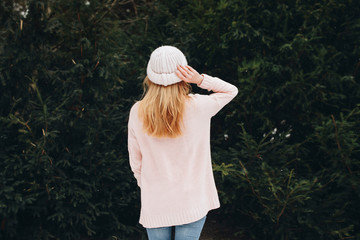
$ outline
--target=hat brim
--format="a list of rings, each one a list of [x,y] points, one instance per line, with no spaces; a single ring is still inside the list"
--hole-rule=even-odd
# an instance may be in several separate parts
[[[182,81],[176,74],[175,72],[171,73],[157,73],[152,70],[150,66],[150,64],[148,64],[147,67],[147,75],[150,81],[156,84],[166,86],[174,84]]]

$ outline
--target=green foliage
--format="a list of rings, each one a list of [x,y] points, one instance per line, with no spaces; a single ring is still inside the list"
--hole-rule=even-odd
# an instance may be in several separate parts
[[[359,1],[324,1],[320,2],[296,1],[209,1],[190,1],[178,14],[175,21],[180,26],[182,22],[192,41],[189,50],[192,64],[202,71],[222,78],[239,86],[239,96],[217,116],[213,120],[212,136],[214,167],[223,204],[223,213],[238,230],[239,236],[255,239],[331,239],[358,238],[359,222],[357,203],[359,199],[359,110],[360,94],[359,55],[360,19],[357,13],[360,9]],[[170,2],[168,8],[175,4],[178,9],[181,3]],[[275,135],[268,129],[278,129]]]
[[[127,113],[132,101],[124,93],[123,74],[126,64],[126,54],[120,41],[126,34],[121,27],[121,19],[114,21],[116,12],[124,11],[114,9],[115,5],[104,1],[91,1],[89,5],[72,1],[27,1],[28,14],[23,18],[10,2],[1,3],[1,11],[9,16],[3,19],[1,31],[1,106],[0,201],[1,239],[79,239],[86,236],[92,236],[101,239],[123,237],[135,230],[134,226],[137,222],[138,196],[134,182],[128,166],[126,143],[126,133]]]
[[[7,0],[0,3],[0,113],[0,239],[127,239],[131,235],[139,239],[137,224],[139,205],[139,193],[128,165],[126,142],[126,128],[128,112],[135,99],[139,98],[148,58],[152,50],[160,45],[170,44],[178,47],[186,54],[189,63],[200,72],[219,77],[236,85],[240,94],[214,118],[212,125],[213,166],[222,203],[221,216],[237,230],[235,239],[360,239],[359,197],[360,105],[360,46],[360,2],[351,0],[299,1],[198,0],[192,1],[104,1]]]

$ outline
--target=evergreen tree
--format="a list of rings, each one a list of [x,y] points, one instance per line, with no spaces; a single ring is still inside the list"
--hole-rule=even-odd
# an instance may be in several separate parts
[[[1,82],[0,155],[0,203],[1,239],[79,239],[85,236],[95,236],[100,240],[111,236],[123,238],[126,234],[134,231],[137,220],[138,197],[132,175],[129,171],[126,144],[127,112],[133,101],[125,90],[124,78],[128,63],[125,48],[129,46],[121,44],[128,39],[124,30],[127,24],[136,18],[133,5],[106,1],[35,1],[1,2],[0,78]],[[129,80],[136,76],[126,75]]]
[[[213,165],[222,204],[218,217],[236,228],[235,239],[360,239],[359,199],[360,133],[360,73],[359,69],[360,1],[301,1],[197,0],[193,1],[157,0],[118,1],[96,0],[73,1],[37,0],[5,0],[0,3],[0,93],[0,239],[123,239],[140,238],[142,230],[137,225],[139,207],[139,191],[129,168],[126,141],[127,116],[131,106],[140,96],[148,58],[152,50],[161,45],[175,45],[184,52],[190,65],[199,71],[223,78],[239,87],[239,95],[212,120]]]

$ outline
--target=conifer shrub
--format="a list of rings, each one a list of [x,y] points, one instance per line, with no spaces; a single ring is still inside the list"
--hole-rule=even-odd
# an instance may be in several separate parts
[[[200,72],[219,77],[239,87],[239,95],[212,120],[212,146],[213,166],[222,206],[216,215],[234,230],[234,239],[360,239],[359,194],[360,71],[359,67],[360,5],[359,1],[283,1],[213,0],[179,1],[172,0],[136,1],[115,1],[93,0],[86,1],[18,0],[0,2],[1,31],[0,36],[0,222],[0,239],[145,239],[143,231],[137,224],[140,205],[139,192],[128,164],[127,147],[127,117],[131,106],[140,96],[148,58],[152,50],[161,45],[175,45],[184,52],[190,65]],[[194,91],[203,92],[194,85]]]
[[[121,6],[105,1],[18,1],[17,5],[10,1],[1,2],[0,82],[1,96],[0,140],[1,146],[0,159],[0,239],[82,239],[89,237],[100,239],[123,239],[130,234],[135,235],[139,203],[134,181],[128,165],[126,141],[127,112],[133,101],[125,90],[124,74],[132,69],[127,69],[126,53],[121,44],[126,38],[124,22],[134,18],[131,14],[125,17],[118,15],[131,6]],[[127,80],[136,79],[135,75],[127,74]]]
[[[350,1],[341,2],[327,1],[313,3],[294,1],[283,2],[261,1],[196,1],[185,10],[179,11],[177,21],[181,19],[192,19],[184,22],[184,27],[191,35],[190,55],[195,56],[201,70],[224,79],[238,86],[240,94],[213,119],[212,137],[214,168],[222,202],[221,216],[238,229],[237,235],[238,239],[358,239],[359,217],[354,213],[360,210],[356,204],[359,200],[359,110],[360,90],[359,59],[360,51],[358,43],[360,32],[359,17],[356,13],[360,8],[359,2]]]

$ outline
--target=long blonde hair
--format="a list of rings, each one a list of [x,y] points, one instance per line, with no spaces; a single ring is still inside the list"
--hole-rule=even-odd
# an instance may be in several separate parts
[[[190,91],[190,85],[184,81],[167,86],[158,85],[153,83],[146,77],[144,80],[144,94],[142,99],[139,103],[139,116],[143,123],[143,130],[151,136],[158,137],[176,137],[182,134],[183,117],[185,108],[186,100]]]

